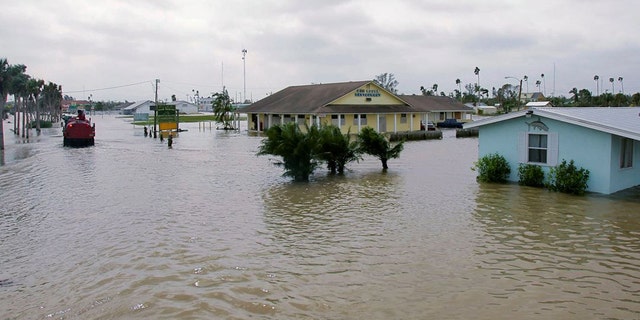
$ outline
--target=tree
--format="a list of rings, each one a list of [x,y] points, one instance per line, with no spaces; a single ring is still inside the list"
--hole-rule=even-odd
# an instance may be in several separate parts
[[[4,134],[3,136],[4,128],[5,110],[5,106],[7,98],[9,91],[9,65],[7,59],[1,57],[0,62],[0,95],[1,93],[0,102],[0,150],[4,150]]]
[[[612,77],[610,77],[609,80],[611,84],[612,88],[612,89],[611,93],[614,94],[615,94],[614,83],[614,78]]]
[[[62,86],[61,86],[51,82],[44,86],[42,93],[42,97],[40,102],[44,110],[47,110],[52,117],[56,116],[55,117],[56,121],[60,119],[61,115],[62,89]]]
[[[385,137],[385,136],[377,132],[372,127],[364,127],[357,137],[359,153],[368,154],[376,157],[381,161],[383,170],[389,169],[387,163],[389,159],[398,158],[404,146],[404,141],[399,142],[395,146],[391,146],[390,142]]]
[[[599,77],[598,75],[594,75],[594,78],[593,78],[596,83],[596,96],[599,96]]]
[[[384,74],[377,75],[373,81],[377,83],[385,89],[395,94],[397,93],[397,89],[395,88],[399,85],[398,81],[396,81],[393,73],[382,73]]]
[[[212,106],[215,120],[219,123],[222,123],[224,130],[230,130],[234,129],[232,123],[233,118],[232,114],[235,109],[232,104],[226,88],[223,88],[222,92],[213,94],[213,99]]]
[[[434,91],[431,89],[427,90],[424,86],[421,86],[420,89],[423,95],[426,96],[431,96],[435,95]]]
[[[284,176],[292,177],[296,181],[308,181],[310,176],[319,165],[316,156],[319,147],[319,131],[316,125],[307,128],[307,133],[302,132],[295,122],[290,122],[283,125],[278,125],[270,127],[266,132],[266,138],[262,140],[261,144],[259,147],[258,155],[273,155],[282,157],[282,161],[275,162],[275,165],[284,167]]]
[[[630,101],[633,106],[640,106],[640,93],[636,93],[631,96],[631,101]]]
[[[477,75],[477,80],[476,87],[477,91],[475,91],[479,93],[480,87],[480,79],[479,81],[480,73],[480,69],[477,67],[475,67],[474,72],[475,75]]]
[[[586,89],[582,89],[578,91],[577,95],[577,99],[576,106],[584,106],[582,107],[590,106],[593,104],[592,100],[592,96],[590,91]]]
[[[578,100],[578,91],[576,87],[573,88],[573,89],[568,92],[571,94],[573,94],[574,102],[577,106]]]
[[[38,135],[41,129],[39,101],[40,95],[44,86],[44,80],[32,78],[27,82],[28,100],[31,105],[32,105],[35,110],[36,124],[36,128]],[[33,127],[29,122],[29,128]]]
[[[343,174],[346,164],[353,161],[359,160],[360,156],[357,152],[357,142],[350,139],[350,133],[342,134],[339,128],[330,124],[329,126],[324,126],[320,129],[319,142],[319,149],[317,155],[318,159],[327,163],[327,167],[332,174]]]

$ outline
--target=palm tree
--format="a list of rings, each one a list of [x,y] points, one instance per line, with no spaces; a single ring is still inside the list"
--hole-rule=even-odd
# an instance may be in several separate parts
[[[615,94],[614,85],[614,78],[612,77],[610,77],[609,80],[612,86],[612,95]]]
[[[461,81],[458,77],[455,81],[455,82],[458,87],[458,91],[460,95],[460,99],[462,96],[461,85]]]
[[[0,95],[1,93],[0,101],[0,150],[4,150],[4,134],[3,136],[4,128],[3,124],[5,115],[5,106],[7,98],[9,91],[9,66],[8,62],[6,58],[2,58],[0,61]]]
[[[621,92],[624,96],[624,90],[623,81],[623,77],[618,77],[618,80],[621,84]]]
[[[376,157],[381,161],[383,170],[389,169],[387,163],[389,159],[398,158],[403,148],[404,140],[392,147],[389,141],[385,137],[385,136],[377,132],[372,127],[364,127],[357,137],[359,152],[364,154],[368,154]]]
[[[212,103],[213,111],[215,120],[219,123],[223,123],[223,130],[234,130],[232,123],[233,118],[232,113],[234,110],[231,100],[226,89],[225,90],[224,86],[222,92],[213,94],[214,99]]]
[[[526,86],[527,90],[526,88],[527,92],[526,90],[527,96],[529,92],[528,83],[528,77],[529,76],[525,75],[524,74],[523,79],[526,83]]]
[[[292,177],[296,181],[308,181],[310,176],[319,165],[319,163],[316,159],[319,143],[319,131],[316,125],[307,128],[307,133],[302,132],[295,122],[286,123],[288,124],[272,126],[265,132],[266,136],[262,141],[259,147],[258,155],[273,155],[282,157],[282,161],[278,161],[273,164],[284,167],[284,176]]]
[[[542,73],[541,76],[543,83],[543,95],[546,96],[546,82],[544,77],[544,73]]]
[[[597,75],[595,75],[594,78],[593,78],[596,83],[596,96],[599,96],[599,76]]]
[[[574,95],[574,101],[577,105],[578,101],[578,91],[576,87],[573,88],[573,89],[569,91],[569,93]]]
[[[330,125],[328,126],[324,126],[320,129],[319,144],[319,149],[317,154],[317,158],[322,161],[325,161],[329,170],[332,174],[343,174],[346,164],[353,161],[359,160],[360,156],[357,152],[357,141],[350,141],[350,133],[342,134],[340,130],[337,126]]]
[[[27,85],[28,95],[28,99],[31,103],[32,107],[36,109],[35,110],[36,132],[39,134],[41,130],[40,115],[39,101],[42,90],[44,86],[44,80],[32,78],[28,81]],[[33,124],[29,123],[29,128],[31,128]],[[28,130],[27,132],[27,139],[28,137]]]
[[[19,114],[22,113],[22,137],[25,137],[25,131],[27,115],[27,109],[26,102],[28,95],[27,84],[30,78],[30,76],[25,73],[26,69],[25,65],[11,65],[10,74],[11,78],[9,90],[9,94],[14,96],[14,135],[20,135],[20,119]]]
[[[42,93],[41,105],[47,110],[51,116],[50,121],[59,121],[61,114],[62,88],[61,86],[51,82],[44,86]]]
[[[476,89],[479,93],[480,88],[479,81],[479,77],[480,69],[477,67],[475,67],[474,72],[475,75],[477,75],[477,78]]]

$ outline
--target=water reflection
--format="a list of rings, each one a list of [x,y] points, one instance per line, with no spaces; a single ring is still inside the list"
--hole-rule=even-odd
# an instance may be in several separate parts
[[[275,239],[286,244],[294,244],[298,246],[307,241],[321,245],[332,246],[358,234],[363,233],[369,236],[382,226],[378,224],[387,214],[399,206],[402,192],[400,177],[393,173],[376,172],[355,176],[330,176],[317,180],[313,183],[283,183],[267,189],[263,196],[265,211],[264,218],[267,229],[273,232]],[[360,226],[355,230],[349,226],[354,225]]]
[[[546,191],[541,189],[509,185],[481,184],[476,199],[477,208],[473,214],[482,231],[476,250],[478,267],[488,272],[494,287],[490,292],[495,304],[517,304],[524,308],[531,308],[551,316],[570,309],[576,314],[593,315],[608,315],[612,318],[625,319],[637,317],[640,294],[640,268],[636,265],[640,255],[640,245],[637,240],[640,235],[640,224],[635,218],[630,220],[632,212],[640,212],[640,205],[603,197],[579,197]]]

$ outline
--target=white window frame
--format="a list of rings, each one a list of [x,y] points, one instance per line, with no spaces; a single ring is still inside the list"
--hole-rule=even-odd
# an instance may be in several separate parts
[[[558,163],[558,153],[559,151],[558,134],[554,132],[520,132],[518,145],[519,161],[522,163],[551,166],[556,166]],[[547,145],[546,149],[547,153],[547,157],[546,162],[533,162],[529,161],[529,135],[547,135]]]
[[[621,140],[620,165],[620,169],[626,169],[633,168],[634,140],[627,138],[622,138]]]
[[[332,113],[331,118],[332,125],[339,127],[342,127],[345,123],[345,115],[343,114],[333,114]]]

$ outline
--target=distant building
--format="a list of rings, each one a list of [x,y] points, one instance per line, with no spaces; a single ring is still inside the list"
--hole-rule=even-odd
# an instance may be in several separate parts
[[[533,92],[529,93],[522,93],[520,99],[521,103],[527,104],[525,103],[532,102],[543,101],[547,100],[545,96],[544,96],[542,92]]]
[[[128,106],[122,109],[122,114],[128,115],[132,115],[137,113],[142,114],[146,113],[152,115],[154,111],[155,102],[148,100],[144,100],[135,102]],[[182,114],[193,114],[198,113],[198,106],[192,103],[185,101],[173,101],[162,104],[175,105],[177,110]]]
[[[531,101],[533,102],[528,102],[525,106],[525,108],[538,108],[549,107],[553,107],[552,103],[549,101]]]

